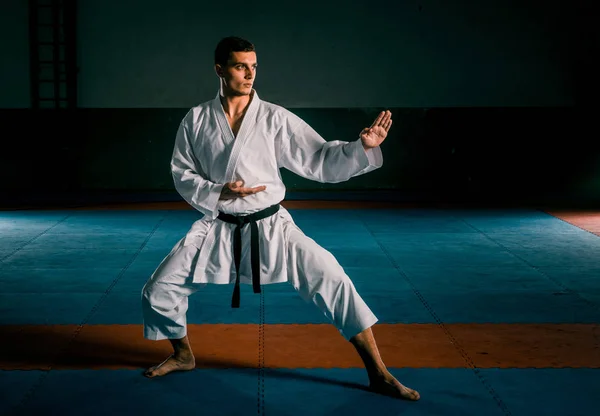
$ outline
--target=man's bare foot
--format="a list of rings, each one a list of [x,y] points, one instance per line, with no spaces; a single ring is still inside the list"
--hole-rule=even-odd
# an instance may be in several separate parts
[[[372,379],[369,387],[371,391],[384,395],[407,400],[416,401],[420,399],[420,393],[401,384],[398,380],[388,373],[387,375]]]
[[[195,369],[195,360],[193,355],[188,357],[176,358],[175,355],[170,355],[166,360],[161,363],[146,370],[144,374],[147,377],[151,378],[165,375],[172,372],[177,371],[187,371]]]

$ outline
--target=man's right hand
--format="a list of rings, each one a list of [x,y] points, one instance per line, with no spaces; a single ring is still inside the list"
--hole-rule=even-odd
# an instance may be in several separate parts
[[[247,188],[243,187],[243,181],[237,181],[235,182],[226,183],[221,191],[220,200],[227,200],[245,197],[265,190],[267,186],[260,186],[252,188]]]

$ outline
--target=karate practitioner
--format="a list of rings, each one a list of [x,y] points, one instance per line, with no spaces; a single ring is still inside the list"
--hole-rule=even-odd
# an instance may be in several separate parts
[[[169,339],[175,352],[165,360],[144,372],[147,377],[162,376],[174,371],[195,369],[195,361],[186,330],[187,298],[206,284],[234,284],[232,308],[240,305],[239,283],[253,284],[254,292],[260,293],[260,285],[289,282],[306,302],[313,303],[356,349],[364,363],[373,392],[410,400],[419,400],[419,393],[403,385],[388,371],[379,354],[371,329],[378,320],[357,292],[352,282],[332,254],[304,234],[294,222],[288,211],[279,205],[286,195],[279,169],[283,167],[303,177],[325,183],[337,183],[382,167],[382,154],[380,148],[392,124],[390,111],[381,112],[370,127],[363,129],[355,141],[326,141],[305,122],[288,110],[260,99],[253,87],[257,72],[257,58],[254,46],[243,38],[229,37],[220,41],[215,50],[215,70],[220,80],[220,89],[215,99],[191,108],[180,124],[175,140],[171,169],[176,189],[189,204],[204,215],[175,246],[161,263],[143,288],[142,301],[145,338],[152,340]]]

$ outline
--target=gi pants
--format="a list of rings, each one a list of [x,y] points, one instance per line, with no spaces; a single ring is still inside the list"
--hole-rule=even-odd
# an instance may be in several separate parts
[[[377,322],[377,318],[359,295],[350,279],[333,255],[299,230],[294,228],[289,234],[286,243],[281,249],[287,250],[287,259],[288,281],[295,289],[304,301],[313,303],[338,330],[344,338],[348,340]],[[207,283],[192,283],[193,274],[198,255],[198,249],[193,245],[183,246],[183,238],[164,259],[142,289],[142,305],[144,324],[144,337],[151,340],[180,339],[186,335],[186,314],[188,307],[188,297]]]

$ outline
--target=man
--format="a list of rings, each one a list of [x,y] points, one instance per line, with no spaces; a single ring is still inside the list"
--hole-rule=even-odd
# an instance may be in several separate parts
[[[207,283],[226,284],[235,282],[232,306],[239,307],[239,283],[253,284],[255,292],[260,292],[260,285],[289,281],[305,301],[314,303],[354,346],[364,362],[372,391],[410,400],[419,400],[419,393],[402,385],[386,368],[379,354],[371,329],[378,320],[358,294],[353,284],[333,255],[305,235],[296,225],[287,210],[279,206],[285,195],[285,188],[278,170],[282,167],[306,178],[322,182],[335,183],[382,167],[381,145],[392,124],[390,111],[381,112],[371,127],[363,129],[358,140],[352,142],[334,141],[327,142],[300,118],[282,107],[260,100],[253,86],[257,69],[256,50],[250,42],[234,36],[220,40],[215,51],[215,70],[220,80],[220,91],[216,98],[191,109],[181,122],[177,133],[171,165],[175,187],[185,200],[204,215],[176,245],[147,282],[142,293],[145,337],[152,340],[169,339],[175,351],[165,361],[147,370],[146,377],[162,376],[171,372],[195,369],[195,362],[186,329],[187,297]]]

